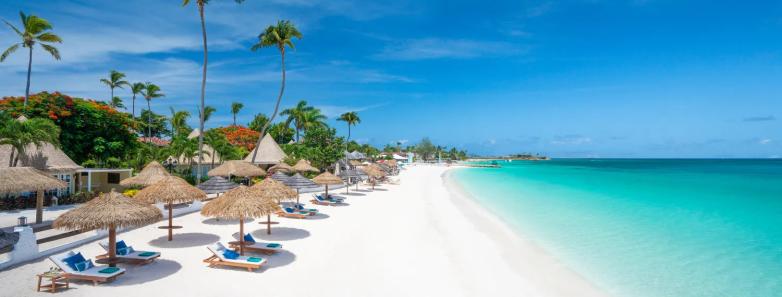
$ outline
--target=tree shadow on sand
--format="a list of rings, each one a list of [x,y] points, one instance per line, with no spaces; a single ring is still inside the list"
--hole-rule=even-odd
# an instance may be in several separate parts
[[[150,241],[149,244],[156,247],[165,248],[183,248],[207,245],[219,241],[219,237],[213,234],[199,233],[184,233],[180,234],[174,234],[173,241],[168,241],[167,235],[162,236]]]
[[[310,232],[306,230],[297,228],[285,227],[271,227],[271,234],[266,234],[267,232],[266,227],[259,229],[252,232],[252,236],[257,239],[261,239],[265,241],[281,241],[301,239],[305,238],[310,236]]]
[[[178,272],[183,267],[179,263],[171,260],[163,259],[158,259],[153,262],[145,265],[124,265],[122,264],[127,271],[123,276],[116,280],[105,285],[119,287],[140,284],[165,278]]]
[[[210,218],[202,221],[202,223],[209,225],[237,225],[239,224],[239,220],[228,219]],[[254,221],[255,220],[251,218],[247,218],[246,220],[245,218],[245,223],[249,223]]]

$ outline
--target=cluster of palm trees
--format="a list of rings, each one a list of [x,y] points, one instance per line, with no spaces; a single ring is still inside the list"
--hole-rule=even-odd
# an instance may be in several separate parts
[[[148,124],[147,137],[151,137],[151,125],[152,121],[151,104],[151,100],[166,96],[161,91],[160,87],[150,82],[143,83],[139,82],[131,83],[125,80],[126,76],[124,73],[114,70],[110,70],[108,78],[100,78],[100,82],[110,88],[110,99],[107,104],[115,108],[122,108],[124,105],[119,97],[114,96],[114,92],[115,88],[124,89],[124,87],[129,87],[132,94],[132,100],[131,117],[135,120],[135,103],[137,95],[142,95],[147,102],[147,107],[149,111],[147,120]]]

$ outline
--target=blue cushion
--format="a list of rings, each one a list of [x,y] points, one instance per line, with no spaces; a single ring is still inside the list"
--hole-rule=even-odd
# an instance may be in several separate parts
[[[293,208],[288,207],[287,206],[284,210],[289,213],[293,213],[295,212]]]
[[[116,249],[126,248],[127,246],[123,239],[122,241],[117,242],[116,245]]]
[[[263,258],[251,257],[246,260],[249,262],[251,262],[256,263],[261,261],[262,259]]]
[[[134,252],[134,249],[130,246],[123,248],[118,248],[116,252],[117,255],[128,255]]]
[[[76,268],[76,263],[78,263],[86,261],[86,260],[80,252],[78,253],[63,260],[63,261],[74,270],[78,270]]]
[[[250,233],[247,233],[243,238],[245,242],[255,243],[256,242],[255,240]]]
[[[223,254],[223,256],[227,259],[237,259],[239,256],[239,254],[232,250],[228,250],[226,249]]]
[[[267,247],[272,248],[276,248],[281,247],[281,244],[277,243],[270,243],[266,245]]]
[[[87,260],[87,261],[80,262],[75,264],[75,270],[80,271],[84,271],[94,267],[94,266],[91,260]]]

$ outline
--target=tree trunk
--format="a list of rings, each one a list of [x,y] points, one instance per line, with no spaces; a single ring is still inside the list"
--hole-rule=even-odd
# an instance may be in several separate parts
[[[253,155],[251,159],[251,163],[255,164],[254,163],[256,159],[258,148],[263,138],[270,123],[272,123],[276,116],[279,108],[280,103],[284,93],[286,79],[285,66],[285,52],[284,47],[280,47],[281,57],[281,62],[282,78],[280,91],[275,107],[274,111],[270,119],[264,125],[262,129],[256,146],[253,152]]]
[[[135,119],[135,103],[136,95],[134,92],[132,99],[132,119]]]
[[[233,116],[233,125],[236,126],[236,113],[234,113]]]
[[[113,93],[114,87],[110,87],[110,96],[111,96],[108,102],[109,102],[109,105],[115,108],[116,108],[113,103],[113,97],[114,99]]]
[[[15,149],[12,145],[11,150],[11,151],[9,159],[8,167],[13,167],[13,161],[15,157]]]
[[[204,6],[199,4],[199,13],[200,15],[204,50],[203,59],[202,82],[201,86],[200,109],[200,117],[199,121],[200,133],[198,139],[198,157],[197,162],[196,185],[200,184],[201,180],[201,165],[203,161],[203,156],[202,151],[203,147],[204,125],[204,120],[205,114],[204,110],[205,106],[205,91],[207,72],[208,55],[207,46],[207,37],[205,25],[204,10]]]
[[[27,75],[27,80],[26,85],[25,98],[23,106],[24,110],[26,111],[27,106],[29,98],[30,87],[31,77],[32,54],[33,49],[30,45],[29,50],[28,68]]]
[[[44,190],[40,188],[37,192],[36,205],[36,224],[38,224],[42,223],[43,208],[44,200]]]
[[[151,119],[152,115],[150,99],[147,99],[148,107],[148,129],[147,140],[149,143],[151,136]]]

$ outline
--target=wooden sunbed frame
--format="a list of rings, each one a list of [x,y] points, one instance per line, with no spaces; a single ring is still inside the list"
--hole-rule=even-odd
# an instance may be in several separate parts
[[[326,206],[330,206],[335,203],[325,201],[321,201],[316,199],[311,199],[310,202],[317,205]]]
[[[252,272],[253,270],[261,268],[262,264],[240,263],[224,261],[221,258],[214,254],[210,248],[209,250],[213,255],[208,258],[204,259],[203,262],[208,263],[208,267],[221,266],[229,266],[233,267],[244,268],[248,270],[248,272]]]
[[[272,249],[267,249],[254,247],[251,245],[244,245],[244,250],[246,251],[264,253],[262,254],[271,255],[277,253],[278,250]],[[228,243],[230,248],[235,249],[235,250],[240,248],[239,247],[240,242],[238,241],[233,241]]]
[[[66,272],[62,275],[69,280],[79,280],[92,281],[94,286],[100,283],[112,281],[124,273],[124,271],[117,274],[107,277],[91,276],[79,274],[75,274]],[[61,269],[60,264],[55,261],[51,261],[57,266]]]

